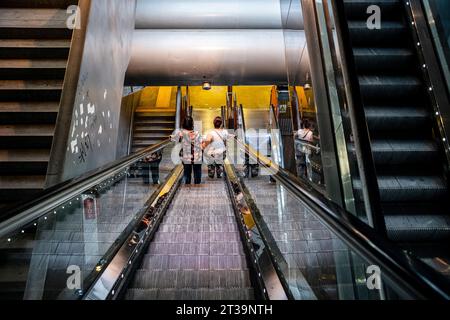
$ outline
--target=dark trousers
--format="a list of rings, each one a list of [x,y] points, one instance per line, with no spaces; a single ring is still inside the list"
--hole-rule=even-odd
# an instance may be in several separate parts
[[[185,184],[191,184],[192,176],[192,171],[194,175],[194,183],[197,184],[201,184],[202,172],[202,164],[184,164],[184,178]]]
[[[257,164],[249,164],[247,163],[244,168],[245,176],[247,178],[253,177],[252,178],[258,177],[259,173],[259,165]]]
[[[159,170],[160,162],[162,161],[156,161],[152,162],[149,162],[143,163],[143,176],[144,184],[150,184],[150,176],[151,174],[153,184],[158,184],[159,182]]]
[[[208,176],[213,179],[216,175],[217,177],[218,178],[222,178],[224,168],[222,164],[213,163],[215,164],[208,165]]]

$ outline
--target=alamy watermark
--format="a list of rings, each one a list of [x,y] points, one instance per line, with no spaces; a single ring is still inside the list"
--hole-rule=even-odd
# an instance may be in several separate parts
[[[75,5],[72,5],[68,7],[66,12],[68,16],[66,20],[66,25],[68,29],[73,30],[77,29],[81,29],[81,14],[80,16],[81,11],[79,6]]]
[[[367,9],[366,13],[370,15],[367,20],[367,28],[370,30],[377,30],[381,29],[381,8],[377,5],[370,5]]]
[[[379,266],[375,265],[371,265],[367,267],[366,272],[367,277],[366,282],[367,288],[370,290],[381,290],[382,286],[381,275],[381,270]]]
[[[66,287],[70,290],[80,290],[82,289],[82,285],[81,268],[76,265],[72,265],[67,268],[66,273],[69,275],[66,282]]]

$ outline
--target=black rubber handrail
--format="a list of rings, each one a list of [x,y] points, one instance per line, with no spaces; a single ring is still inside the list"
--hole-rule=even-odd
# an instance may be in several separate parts
[[[68,201],[82,192],[121,172],[147,155],[162,150],[172,143],[170,138],[160,143],[146,148],[139,152],[121,159],[99,168],[77,178],[64,182],[45,191],[40,194],[32,200],[24,204],[5,213],[5,219],[0,224],[0,237],[4,237],[13,232],[43,216],[54,208]]]
[[[405,253],[384,237],[377,234],[375,230],[327,198],[305,182],[299,179],[247,145],[236,139],[237,145],[241,147],[243,151],[272,173],[273,178],[289,190],[292,194],[306,205],[325,225],[328,229],[353,250],[372,263],[376,263],[391,282],[413,297],[419,299],[450,299],[450,280],[421,261],[412,256]]]

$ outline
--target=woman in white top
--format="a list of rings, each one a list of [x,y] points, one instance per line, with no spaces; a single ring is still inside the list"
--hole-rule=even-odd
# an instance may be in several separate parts
[[[297,165],[300,177],[307,178],[311,175],[310,170],[309,155],[311,154],[311,150],[308,144],[312,144],[314,141],[314,134],[309,121],[306,118],[303,122],[303,129],[298,130],[295,135],[295,138],[299,140],[297,144],[296,150],[297,156]]]
[[[203,143],[203,147],[205,151],[207,157],[208,169],[208,174],[210,178],[215,178],[213,177],[221,178],[223,174],[223,167],[224,161],[226,157],[227,145],[227,141],[230,136],[227,130],[222,128],[223,123],[223,119],[220,117],[216,117],[214,120],[214,130],[210,131]]]

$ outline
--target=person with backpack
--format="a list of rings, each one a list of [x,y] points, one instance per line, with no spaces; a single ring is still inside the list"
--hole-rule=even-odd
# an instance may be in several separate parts
[[[230,135],[227,130],[223,129],[223,119],[220,117],[216,117],[214,120],[214,129],[210,131],[203,143],[203,148],[205,152],[208,165],[208,175],[212,180],[216,176],[218,179],[222,178],[224,169],[223,168],[225,158],[226,160],[227,144],[227,140],[229,139]]]
[[[184,180],[186,185],[190,185],[192,181],[192,172],[194,176],[194,184],[197,185],[201,184],[202,178],[202,164],[203,160],[202,143],[202,136],[196,131],[194,131],[194,121],[192,117],[189,116],[184,119],[182,126],[182,130],[177,133],[174,137],[174,140],[181,143],[182,148],[180,154],[184,169]]]

